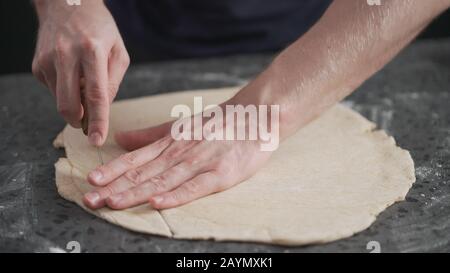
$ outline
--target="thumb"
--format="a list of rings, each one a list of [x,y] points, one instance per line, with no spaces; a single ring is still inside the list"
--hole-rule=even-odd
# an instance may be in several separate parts
[[[173,122],[168,122],[157,126],[144,129],[128,131],[117,132],[115,135],[115,139],[118,144],[123,148],[129,151],[138,149],[142,147],[150,144],[162,138],[170,133],[171,126]]]

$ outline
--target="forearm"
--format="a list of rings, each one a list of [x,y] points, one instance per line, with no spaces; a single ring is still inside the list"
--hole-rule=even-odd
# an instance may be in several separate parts
[[[382,6],[369,6],[366,1],[354,0],[336,0],[330,7],[318,23],[307,33],[280,54],[269,67],[256,79],[232,99],[242,104],[280,104],[280,135],[282,139],[292,134],[312,120],[325,110],[348,95],[395,56],[404,47],[436,16],[450,6],[450,0],[436,0],[428,1],[418,0],[382,1]]]

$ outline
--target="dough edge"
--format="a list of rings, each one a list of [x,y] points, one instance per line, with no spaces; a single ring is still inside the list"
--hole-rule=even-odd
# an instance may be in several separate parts
[[[366,222],[357,229],[351,230],[347,232],[336,233],[332,236],[325,237],[319,233],[317,237],[309,237],[308,239],[282,236],[278,236],[271,233],[270,229],[256,229],[244,227],[239,234],[232,235],[228,234],[224,235],[219,232],[205,236],[196,235],[192,236],[174,233],[164,215],[164,211],[158,212],[167,227],[152,227],[151,225],[145,224],[139,228],[135,225],[118,221],[114,214],[115,211],[106,208],[96,211],[91,210],[82,203],[67,194],[67,191],[74,191],[75,183],[65,183],[63,179],[57,179],[60,177],[71,175],[77,171],[66,157],[60,159],[55,164],[55,168],[56,182],[59,194],[66,200],[76,203],[86,211],[99,217],[111,223],[137,232],[179,239],[187,239],[225,241],[250,242],[290,246],[294,246],[314,244],[321,244],[350,237],[366,229],[375,221],[377,216],[387,208],[397,202],[405,200],[407,194],[412,185],[415,181],[415,172],[413,159],[408,151],[396,145],[394,138],[389,136],[382,130],[377,130],[374,125],[372,129],[364,133],[374,134],[382,139],[383,147],[390,150],[400,158],[401,163],[398,167],[402,169],[405,181],[409,183],[409,187],[399,194],[396,199],[391,202],[370,211]],[[53,144],[56,148],[64,148],[63,130],[56,138]],[[248,239],[248,234],[252,234],[252,239]],[[360,115],[364,120],[368,121]],[[355,112],[358,116],[360,114]]]

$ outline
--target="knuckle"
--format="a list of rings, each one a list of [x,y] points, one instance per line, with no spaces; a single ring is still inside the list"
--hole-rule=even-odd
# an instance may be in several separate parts
[[[176,147],[174,147],[174,148],[166,150],[163,155],[163,158],[166,160],[170,162],[176,160],[181,155],[182,151],[180,148]]]
[[[168,153],[163,153],[163,154],[159,156],[159,159],[166,164],[167,164],[171,163],[173,159],[172,159],[171,155],[166,154]]]
[[[32,73],[34,76],[39,77],[41,73],[40,70],[39,64],[36,58],[35,58],[32,63],[32,68],[31,66],[32,72]]]
[[[64,60],[69,53],[71,47],[69,43],[60,38],[56,41],[54,50],[55,52],[56,58],[60,60]]]
[[[104,187],[100,188],[99,188],[96,190],[99,195],[103,197],[107,197],[115,194],[116,192],[113,186],[111,184]]]
[[[180,204],[184,198],[183,196],[187,193],[179,191],[174,191],[174,192],[170,194],[171,199],[174,200],[175,204],[176,205]]]
[[[229,175],[232,171],[233,169],[230,163],[222,162],[224,161],[220,161],[213,164],[213,168],[217,171],[216,172],[223,176],[225,176]]]
[[[120,157],[120,161],[126,165],[130,166],[134,166],[137,162],[137,156],[135,152],[129,152],[131,153],[126,153],[121,155]]]
[[[122,68],[127,69],[129,67],[131,60],[129,54],[126,52],[124,52],[121,56],[119,62],[119,64]]]
[[[139,169],[133,169],[125,173],[125,178],[127,179],[135,186],[141,183],[142,179],[142,171]]]
[[[198,194],[198,193],[200,189],[199,184],[194,182],[189,182],[184,184],[184,188],[187,194],[190,195],[194,195]]]
[[[108,100],[107,96],[106,95],[103,91],[103,88],[102,88],[98,86],[92,86],[89,91],[86,95],[86,99],[90,102],[97,105],[106,103]]]
[[[85,52],[92,53],[96,53],[100,51],[101,51],[102,45],[101,41],[99,39],[93,38],[84,38],[80,43],[81,49]]]
[[[166,190],[166,184],[164,182],[164,178],[161,176],[157,176],[152,178],[151,178],[149,182],[150,182],[152,186],[154,191],[157,192],[162,192]]]
[[[61,103],[61,102],[57,104],[57,109],[58,113],[62,115],[63,117],[70,118],[74,113],[73,109],[66,103]]]
[[[192,156],[194,157],[189,157],[185,159],[182,166],[187,168],[191,168],[198,165],[200,161],[200,159],[196,156]]]
[[[175,155],[176,154],[172,151],[167,151],[162,155],[163,159],[163,160],[168,161],[172,161],[174,159]]]
[[[40,67],[40,66],[44,67],[49,65],[51,61],[50,53],[44,52],[40,51],[42,52],[37,53],[34,59],[36,66]]]
[[[107,118],[103,118],[105,117],[91,115],[89,118],[89,123],[90,129],[91,127],[93,131],[102,131],[102,132],[107,130],[107,122],[108,122]]]
[[[110,196],[115,194],[116,192],[115,188],[111,185],[107,185],[109,186],[104,187],[105,192],[107,196]]]

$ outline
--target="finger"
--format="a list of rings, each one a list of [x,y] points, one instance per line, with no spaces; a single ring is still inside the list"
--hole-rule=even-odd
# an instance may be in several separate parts
[[[108,54],[102,51],[104,50],[97,47],[91,50],[83,57],[82,66],[83,72],[86,82],[86,91],[85,96],[87,103],[89,115],[88,119],[89,125],[88,133],[90,145],[99,146],[103,145],[107,135],[109,124],[109,118],[110,106],[108,86]]]
[[[116,142],[122,147],[127,150],[134,150],[142,147],[154,142],[170,133],[170,129],[173,122],[167,122],[157,126],[144,129],[116,133],[115,138]]]
[[[154,190],[159,189],[158,193],[170,190],[183,182],[184,181],[194,176],[196,170],[192,168],[187,168],[193,164],[180,164],[175,169],[175,167],[169,172],[164,174],[160,174],[169,168],[166,161],[158,160],[159,164],[154,164],[155,161],[150,162],[151,167],[148,170],[162,175],[152,176],[150,180],[143,178],[142,168],[130,169],[125,174],[103,187],[100,187],[86,194],[84,199],[86,204],[91,208],[95,208],[96,209],[105,206],[105,200],[109,197],[138,186],[144,182],[151,182],[150,185]],[[149,196],[148,196],[140,203],[147,201]],[[111,207],[114,206],[113,202],[117,200],[112,200]]]
[[[141,184],[140,174],[138,169],[131,169],[124,174],[108,184],[102,187],[100,187],[90,192],[85,195],[86,204],[87,204],[92,208],[99,208],[105,206],[105,202],[108,197],[118,194],[137,186]]]
[[[56,61],[57,74],[56,89],[56,93],[57,107],[58,111],[70,125],[76,128],[80,128],[81,124],[80,122],[83,114],[83,110],[81,105],[80,92],[80,86],[79,82],[80,76],[78,62],[68,54],[63,56],[58,57]],[[61,55],[67,53],[59,53]]]
[[[139,180],[129,183],[130,188],[127,190],[121,193],[109,196],[106,200],[106,204],[111,208],[116,209],[123,209],[139,205],[147,202],[151,196],[161,194],[173,190],[184,182],[197,175],[202,169],[199,165],[193,166],[185,162],[182,162],[159,175],[154,177],[147,181],[142,183],[135,187],[130,185],[141,182]]]
[[[151,206],[156,209],[166,209],[176,207],[187,203],[202,197],[213,193],[219,191],[219,176],[218,176],[211,172],[206,172],[208,173],[203,173],[188,181],[184,183],[173,191],[154,196],[149,199]]]
[[[108,186],[110,186],[114,189],[119,188],[122,190],[131,188],[141,184],[141,183],[151,181],[156,183],[157,186],[163,182],[156,182],[160,180],[165,180],[164,176],[160,175],[177,164],[181,161],[181,156],[178,155],[194,146],[194,142],[190,143],[180,144],[173,146],[169,146],[172,151],[168,153],[164,153],[157,157],[156,159],[152,160],[147,157],[148,163],[136,168],[129,168],[117,179],[109,183]],[[200,161],[194,158],[183,162],[186,164],[179,164],[178,168],[175,168],[171,174],[178,173],[179,168],[188,170],[189,169],[195,171],[194,167],[198,167]],[[114,193],[118,193],[117,191],[113,191],[108,188],[103,192],[109,195],[101,194],[96,195],[96,197],[100,197],[99,204],[104,205],[103,199]],[[168,141],[165,143],[169,143],[173,140],[169,137],[165,137]],[[119,165],[115,165],[117,170],[123,168]],[[174,181],[169,174],[169,181]],[[148,151],[143,151],[142,154],[145,155]],[[135,160],[139,161],[139,157]],[[180,176],[181,180],[184,176]]]
[[[136,169],[139,174],[139,180],[143,181],[147,180],[155,176],[160,174],[178,164],[183,161],[190,162],[199,161],[197,160],[191,160],[193,159],[185,160],[185,153],[195,146],[198,142],[192,141],[176,142],[172,140],[172,143],[155,159],[147,163]],[[165,138],[171,138],[169,135]],[[194,159],[198,158],[195,155]]]
[[[124,177],[120,177],[112,183],[109,184],[103,187],[100,187],[92,191],[85,194],[83,200],[83,201],[89,208],[93,209],[97,209],[105,206],[105,201],[109,196],[114,195],[129,189],[133,185],[129,185],[130,181]]]
[[[108,68],[108,74],[109,80],[108,84],[109,96],[109,102],[112,103],[118,91],[120,85],[128,68],[130,63],[130,59],[125,47],[122,41],[116,44],[112,49],[109,57]]]
[[[151,161],[157,157],[169,146],[172,141],[171,137],[165,137],[156,142],[151,145],[146,146],[140,149],[124,154],[108,163],[99,167],[91,172],[89,174],[87,179],[89,183],[93,184],[95,186],[103,186],[111,182],[119,177],[129,170],[137,168],[147,162]]]

